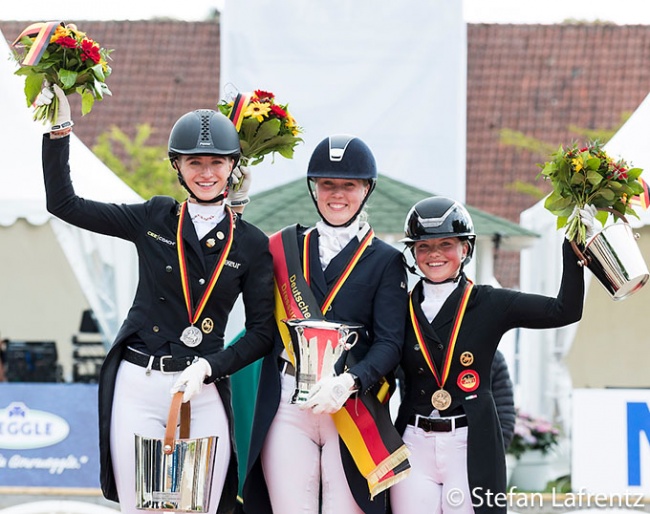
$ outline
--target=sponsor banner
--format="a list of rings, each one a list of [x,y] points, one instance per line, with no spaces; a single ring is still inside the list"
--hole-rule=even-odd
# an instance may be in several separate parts
[[[572,438],[572,471],[571,475],[572,489],[577,492],[581,490],[595,494],[641,494],[650,497],[650,389],[574,389],[573,395]]]
[[[98,416],[97,411],[97,385],[89,384],[11,383],[0,383],[0,487],[33,487],[96,488],[100,487],[99,480]]]

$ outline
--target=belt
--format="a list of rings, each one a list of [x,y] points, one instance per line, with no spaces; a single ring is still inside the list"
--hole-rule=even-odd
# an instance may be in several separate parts
[[[163,373],[172,373],[182,371],[192,364],[194,357],[190,356],[184,357],[174,358],[170,355],[160,356],[151,356],[127,347],[123,354],[123,359],[131,363],[146,368],[148,373],[151,370],[161,371]]]
[[[281,374],[289,375],[295,377],[296,373],[294,365],[290,362],[286,360],[281,357],[278,357],[278,367]]]
[[[457,428],[467,427],[468,425],[467,415],[451,418],[435,418],[423,417],[419,415],[412,415],[408,423],[409,424],[422,429],[427,432],[449,432]]]

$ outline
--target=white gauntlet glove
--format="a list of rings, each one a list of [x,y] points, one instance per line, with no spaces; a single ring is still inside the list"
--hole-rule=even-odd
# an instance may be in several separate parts
[[[252,182],[250,167],[239,165],[233,169],[231,178],[232,180],[232,185],[225,203],[233,207],[245,206],[250,200],[248,193]]]
[[[172,396],[177,392],[184,391],[183,399],[183,403],[190,401],[190,399],[201,391],[205,379],[211,375],[212,371],[211,367],[207,360],[203,358],[195,358],[192,364],[183,371],[171,389],[170,392]]]
[[[323,378],[313,386],[308,399],[305,403],[300,404],[300,409],[312,409],[313,414],[333,414],[339,410],[355,390],[355,381],[353,377],[350,373],[344,373],[337,376]]]
[[[57,115],[55,123],[48,130],[49,133],[58,132],[62,133],[58,137],[62,137],[70,133],[67,129],[71,128],[74,124],[71,119],[71,111],[69,102],[64,92],[57,84],[51,85],[46,82],[43,88],[34,101],[34,106],[37,107],[51,104],[56,95],[57,107]]]
[[[581,209],[576,206],[574,210],[567,220],[567,223],[577,216],[579,216],[582,223],[585,227],[586,231],[586,239],[590,238],[596,234],[596,221],[595,217],[598,212],[597,208],[591,204],[587,204]]]

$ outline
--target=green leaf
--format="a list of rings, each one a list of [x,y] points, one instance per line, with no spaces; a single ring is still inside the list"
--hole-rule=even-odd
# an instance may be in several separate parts
[[[26,76],[24,89],[26,100],[27,105],[31,106],[42,89],[45,76],[44,74],[31,74]]]
[[[596,186],[602,182],[603,178],[601,174],[596,171],[590,170],[587,173],[586,178],[589,183],[593,186]],[[595,160],[599,162],[598,158]]]
[[[93,94],[85,90],[82,94],[82,115],[85,115],[91,111],[93,107],[95,100]]]
[[[64,90],[70,89],[74,87],[76,82],[78,73],[76,71],[72,71],[67,69],[58,69],[58,77],[61,83],[61,88]]]

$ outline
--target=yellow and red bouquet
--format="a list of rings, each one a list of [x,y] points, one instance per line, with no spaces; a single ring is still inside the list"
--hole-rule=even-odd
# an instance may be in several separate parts
[[[32,24],[25,29],[11,45],[15,48],[14,57],[22,66],[14,73],[25,77],[25,96],[28,105],[32,105],[45,84],[57,84],[68,95],[76,92],[82,96],[81,106],[82,116],[91,111],[95,101],[112,94],[105,83],[112,70],[107,62],[112,51],[101,47],[98,43],[79,30],[74,24],[50,21]],[[55,96],[51,104],[37,107],[34,114],[34,119],[44,121],[55,122],[58,110],[58,103]]]
[[[219,111],[232,120],[239,134],[242,155],[241,160],[243,165],[256,165],[263,161],[265,155],[277,153],[288,159],[293,158],[295,145],[303,141],[299,136],[302,131],[288,109],[288,104],[281,104],[276,101],[274,93],[256,89],[253,93],[238,93],[233,100],[223,100],[219,102],[218,107]]]
[[[617,213],[623,216],[627,214],[639,217],[631,205],[635,197],[645,194],[645,183],[640,177],[642,169],[629,166],[625,160],[615,160],[606,153],[601,143],[594,141],[582,146],[575,144],[566,148],[562,146],[551,156],[551,160],[543,164],[540,175],[551,182],[553,190],[544,203],[545,208],[557,216],[557,228],[567,227],[567,238],[583,245],[586,241],[586,229],[579,215],[573,215],[576,208],[583,209],[587,204],[603,210],[595,216],[604,225],[610,213]]]

